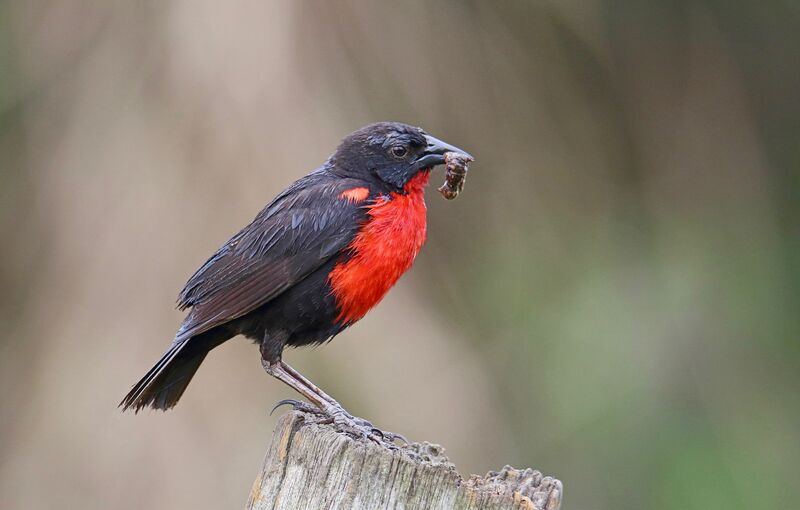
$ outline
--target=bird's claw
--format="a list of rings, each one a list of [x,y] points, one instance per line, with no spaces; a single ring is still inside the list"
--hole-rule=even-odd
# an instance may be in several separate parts
[[[284,405],[291,405],[293,409],[303,412],[314,414],[324,414],[324,412],[318,408],[309,404],[298,400],[292,399],[283,399],[275,404],[269,414],[272,415],[276,409]]]
[[[276,409],[284,405],[290,405],[295,410],[316,415],[322,417],[314,423],[323,424],[332,424],[338,431],[356,439],[368,439],[380,445],[393,450],[399,449],[394,441],[399,440],[406,444],[411,444],[403,435],[378,429],[370,422],[362,418],[356,417],[347,412],[344,408],[332,406],[321,409],[305,402],[293,399],[283,399],[275,404],[270,412],[271,416]]]
[[[410,443],[406,437],[401,434],[387,431],[383,431],[373,427],[372,432],[378,434],[388,442],[393,443],[397,440],[399,440],[405,445],[409,445]]]
[[[393,442],[397,439],[401,439],[404,443],[409,444],[407,440],[402,435],[380,430],[372,425],[369,421],[353,416],[348,413],[342,408],[337,409],[332,409],[328,411],[333,423],[339,431],[357,439],[368,439],[380,445],[393,450],[398,450],[398,446]]]

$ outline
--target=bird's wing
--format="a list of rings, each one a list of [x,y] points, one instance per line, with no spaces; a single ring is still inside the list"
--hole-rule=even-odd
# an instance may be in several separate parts
[[[174,339],[178,343],[246,314],[271,300],[304,278],[350,244],[366,215],[362,206],[341,193],[364,183],[333,177],[318,171],[296,182],[276,198],[246,227],[227,242],[189,279],[178,299],[179,309],[192,308]]]

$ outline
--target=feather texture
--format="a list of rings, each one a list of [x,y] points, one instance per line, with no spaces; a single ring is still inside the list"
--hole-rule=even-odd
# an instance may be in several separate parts
[[[192,308],[179,330],[174,343],[180,342],[244,315],[270,301],[322,265],[351,242],[365,218],[365,211],[350,200],[340,197],[343,191],[355,187],[361,181],[350,179],[332,179],[322,170],[313,173],[295,183],[258,214],[254,221],[233,237],[204,264],[189,280],[178,298],[179,309]]]

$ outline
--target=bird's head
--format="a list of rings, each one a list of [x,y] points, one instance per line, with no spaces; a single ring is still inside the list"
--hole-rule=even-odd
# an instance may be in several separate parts
[[[368,125],[348,135],[341,143],[332,157],[330,162],[348,174],[379,179],[391,189],[400,191],[419,172],[444,163],[444,153],[455,152],[470,156],[466,152],[429,135],[420,128],[396,122],[380,122]]]

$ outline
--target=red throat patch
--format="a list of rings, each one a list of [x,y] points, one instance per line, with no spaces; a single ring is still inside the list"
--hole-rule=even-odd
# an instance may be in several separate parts
[[[405,194],[391,192],[389,198],[383,197],[366,206],[368,210],[368,219],[349,247],[353,254],[350,259],[335,266],[329,275],[329,279],[339,312],[337,321],[342,324],[352,324],[360,319],[379,302],[396,282],[412,265],[416,256],[426,239],[426,206],[424,200],[424,188],[428,181],[430,170],[423,170],[413,177],[404,188]]]

